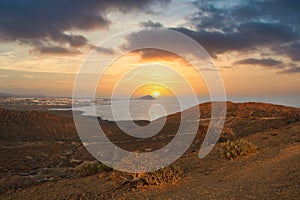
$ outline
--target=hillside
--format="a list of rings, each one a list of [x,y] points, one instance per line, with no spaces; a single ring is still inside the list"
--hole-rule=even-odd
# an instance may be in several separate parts
[[[260,103],[237,103],[227,102],[227,114],[224,132],[224,140],[229,139],[244,138],[257,146],[257,152],[253,154],[230,161],[220,157],[221,144],[217,144],[211,153],[203,159],[198,159],[198,152],[208,124],[210,115],[210,103],[206,103],[199,106],[201,114],[198,136],[190,148],[175,164],[184,170],[184,174],[177,184],[168,184],[162,187],[156,186],[148,188],[140,188],[116,187],[114,182],[109,173],[103,176],[95,175],[82,178],[76,175],[73,169],[85,160],[93,160],[92,156],[84,149],[76,133],[71,115],[68,111],[43,112],[39,111],[21,111],[0,109],[0,199],[134,199],[242,199],[264,199],[268,198],[277,199],[296,199],[300,194],[299,182],[300,154],[300,109],[276,105]],[[168,143],[177,131],[180,120],[180,113],[168,116],[166,125],[156,136],[143,140],[138,140],[123,133],[114,122],[99,120],[108,137],[116,144],[125,149],[132,150],[158,149]],[[226,131],[232,130],[234,137],[230,138]],[[143,126],[149,123],[145,121],[135,122]]]

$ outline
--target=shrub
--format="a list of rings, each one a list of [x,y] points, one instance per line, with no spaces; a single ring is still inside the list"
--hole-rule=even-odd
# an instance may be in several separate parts
[[[219,142],[225,142],[231,140],[236,139],[236,135],[235,134],[231,128],[225,128],[225,126],[222,130],[221,134],[219,138]]]
[[[180,167],[176,166],[169,166],[162,168],[153,172],[137,173],[130,173],[114,170],[112,177],[116,182],[117,186],[124,185],[129,185],[134,188],[143,187],[156,186],[160,186],[169,183],[176,183],[180,178],[183,173],[183,171]]]
[[[153,172],[149,172],[143,175],[139,181],[139,185],[143,186],[162,185],[168,183],[174,183],[178,181],[183,173],[183,171],[180,167],[176,166],[168,166]]]
[[[84,161],[84,162],[80,164],[80,165],[75,168],[75,171],[78,176],[83,177],[93,175],[97,173],[98,173],[99,169],[98,171],[98,166],[99,162],[97,161]]]
[[[97,166],[99,172],[109,172],[114,170],[110,167],[102,163],[99,163]]]
[[[129,156],[124,157],[119,163],[125,171],[130,171],[134,170],[141,171],[140,173],[134,173],[122,172],[115,169],[112,174],[112,178],[114,179],[117,186],[126,184],[132,187],[140,187],[166,184],[167,183],[173,183],[177,181],[183,173],[183,172],[180,168],[176,166],[172,166],[164,167],[152,172],[147,172],[155,168],[159,168],[162,165],[158,156],[154,154],[145,155],[141,156],[137,151],[137,154],[133,154]],[[148,163],[145,167],[143,163]]]
[[[77,175],[81,177],[90,176],[96,174],[100,172],[107,172],[112,171],[112,168],[109,167],[102,163],[100,163],[97,161],[86,161],[84,162],[75,168],[75,171]]]
[[[250,142],[243,139],[239,139],[241,140],[232,141],[228,141],[224,143],[221,144],[222,146],[220,153],[221,153],[222,157],[224,157],[228,159],[233,159],[240,156],[244,156],[249,154],[252,153],[256,152],[257,147]]]

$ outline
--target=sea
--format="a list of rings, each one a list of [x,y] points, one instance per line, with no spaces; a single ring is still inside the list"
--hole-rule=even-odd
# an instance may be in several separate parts
[[[203,103],[211,101],[206,97],[198,97],[197,100],[190,98],[182,98],[179,103],[178,98],[159,98],[152,100],[133,99],[129,100],[123,99],[113,99],[97,98],[96,100],[84,99],[85,98],[73,100],[74,102],[72,108],[51,108],[54,110],[67,110],[80,111],[81,115],[86,116],[96,116],[106,120],[115,121],[122,121],[143,120],[152,121],[162,117],[182,111]],[[287,97],[276,97],[262,98],[264,97],[256,98],[230,98],[231,101],[236,102],[261,102],[270,103],[288,106],[296,107],[300,108],[300,96],[291,97]]]
[[[115,100],[105,99],[98,99],[95,101],[81,100],[80,103],[73,104],[72,111],[80,111],[82,116],[96,116],[106,120],[114,121],[143,120],[152,121],[162,117],[182,111],[191,108],[206,101],[200,101],[197,99],[188,98],[179,100],[175,98],[159,98],[161,99],[147,100],[141,100],[137,99],[131,100],[119,99]]]

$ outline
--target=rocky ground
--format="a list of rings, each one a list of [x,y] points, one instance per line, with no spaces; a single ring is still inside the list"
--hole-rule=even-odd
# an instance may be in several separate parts
[[[217,144],[209,155],[202,159],[198,158],[199,149],[209,122],[210,114],[210,104],[204,104],[200,105],[201,116],[198,135],[190,149],[173,164],[183,169],[184,173],[179,181],[173,184],[169,183],[161,186],[142,187],[140,188],[116,186],[111,171],[86,177],[79,177],[75,172],[74,168],[84,161],[91,161],[95,159],[86,151],[77,135],[73,122],[72,115],[66,111],[56,112],[36,111],[25,111],[0,109],[0,199],[297,199],[300,195],[300,156],[300,109],[263,103],[234,103],[228,102],[225,128],[222,135],[224,140],[242,138],[253,143],[257,148],[256,152],[230,161],[220,156],[221,143]],[[181,114],[175,114],[167,117],[167,123],[161,132],[151,138],[137,141],[132,137],[123,134],[114,122],[100,120],[101,125],[109,138],[121,147],[130,150],[155,150],[165,145],[172,139],[178,128]],[[136,122],[141,125],[147,125],[148,122]]]

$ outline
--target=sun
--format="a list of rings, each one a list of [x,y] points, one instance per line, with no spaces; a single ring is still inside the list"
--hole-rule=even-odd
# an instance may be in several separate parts
[[[160,96],[160,93],[158,92],[153,92],[152,95],[155,99],[156,98]]]

